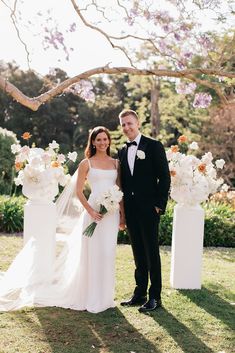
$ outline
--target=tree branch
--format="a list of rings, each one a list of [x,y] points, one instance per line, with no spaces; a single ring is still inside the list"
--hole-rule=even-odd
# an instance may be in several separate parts
[[[194,81],[212,89],[217,93],[221,100],[222,104],[229,104],[226,98],[223,94],[218,85],[209,82],[195,77],[194,75],[203,74],[207,75],[224,77],[235,78],[235,73],[229,72],[222,72],[221,70],[205,69],[191,69],[178,71],[164,70],[155,70],[141,69],[126,67],[115,67],[111,68],[106,65],[106,66],[95,68],[84,72],[66,80],[55,87],[40,95],[36,97],[31,98],[27,96],[23,93],[15,86],[9,82],[3,77],[0,76],[0,88],[15,99],[16,101],[34,111],[37,111],[40,106],[44,103],[50,100],[54,97],[64,92],[64,90],[73,84],[78,82],[84,79],[84,80],[88,79],[93,76],[99,74],[121,74],[125,73],[135,75],[165,77],[186,78],[190,80]]]
[[[16,13],[17,1],[19,0],[14,0],[14,4],[13,9],[3,0],[0,1],[9,9],[11,13],[10,16],[14,27],[16,31],[17,36],[19,40],[22,44],[24,47],[26,54],[28,67],[30,68],[30,55],[26,44],[21,37],[21,35],[19,29],[17,25],[16,17]]]

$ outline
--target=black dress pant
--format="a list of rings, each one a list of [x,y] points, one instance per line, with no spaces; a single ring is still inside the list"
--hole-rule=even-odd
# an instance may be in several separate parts
[[[160,217],[157,213],[154,206],[150,203],[137,201],[134,196],[128,200],[124,200],[124,204],[126,217],[127,226],[131,242],[135,264],[135,275],[136,287],[133,293],[139,296],[144,296],[147,294],[148,282],[150,276],[149,298],[160,299],[161,295],[162,282],[161,275],[161,265],[158,240],[158,229]]]

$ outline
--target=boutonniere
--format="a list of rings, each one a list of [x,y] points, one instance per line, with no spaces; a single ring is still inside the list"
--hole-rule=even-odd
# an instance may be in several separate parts
[[[136,154],[138,159],[142,160],[145,159],[145,152],[141,150],[137,150],[137,153]]]

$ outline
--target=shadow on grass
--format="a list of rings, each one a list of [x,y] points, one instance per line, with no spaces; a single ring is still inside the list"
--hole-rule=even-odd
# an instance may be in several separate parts
[[[110,309],[98,314],[91,314],[91,313],[58,308],[35,308],[28,312],[15,312],[17,319],[27,325],[31,325],[31,332],[35,334],[35,331],[40,331],[41,337],[44,337],[44,343],[46,342],[50,348],[50,352],[57,353],[96,353],[100,352],[109,353],[125,353],[130,352],[153,353],[162,353],[158,349],[133,327],[126,319],[118,308]],[[40,324],[36,326],[28,317],[34,312]],[[40,337],[38,342],[40,345]]]
[[[220,291],[224,288],[222,286],[218,286],[211,284],[212,291],[204,287],[200,291],[190,290],[178,290],[182,295],[186,296],[193,302],[198,306],[206,311],[211,315],[225,324],[234,331],[235,329],[235,320],[234,307],[226,301],[219,297],[215,292]]]
[[[168,311],[164,308],[161,308],[151,314],[151,317],[162,327],[163,327],[174,340],[182,350],[183,352],[192,353],[213,353],[213,351],[201,340],[187,327]]]

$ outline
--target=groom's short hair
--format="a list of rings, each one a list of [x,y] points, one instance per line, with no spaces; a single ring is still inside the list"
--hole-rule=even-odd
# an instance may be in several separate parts
[[[125,109],[121,111],[119,115],[119,119],[122,118],[123,118],[129,115],[133,115],[138,121],[139,118],[137,114],[134,110],[126,109]]]

